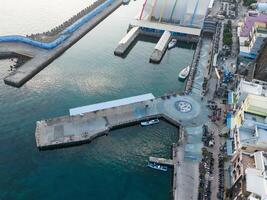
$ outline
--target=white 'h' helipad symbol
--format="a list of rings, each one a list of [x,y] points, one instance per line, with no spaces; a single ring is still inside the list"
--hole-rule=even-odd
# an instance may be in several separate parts
[[[178,110],[179,111],[183,113],[187,113],[191,111],[192,111],[192,106],[189,102],[182,100],[181,101],[177,101],[175,104],[175,105]]]

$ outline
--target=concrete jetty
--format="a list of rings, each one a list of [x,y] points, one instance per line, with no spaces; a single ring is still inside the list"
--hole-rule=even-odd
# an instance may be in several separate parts
[[[138,36],[140,32],[140,27],[133,27],[127,34],[119,43],[117,48],[115,49],[114,54],[118,56],[120,56],[124,54],[132,43]]]
[[[151,37],[156,37],[160,38],[150,58],[150,62],[155,63],[159,63],[164,55],[171,37],[175,38],[179,41],[188,42],[192,42],[197,43],[199,39],[201,33],[201,29],[199,28],[187,26],[181,26],[177,24],[169,23],[162,23],[145,20],[135,19],[130,22],[129,27],[130,31],[127,34],[119,43],[117,47],[114,52],[115,55],[120,56],[124,55],[124,54],[133,42],[139,35],[143,35]]]
[[[173,163],[173,160],[172,159],[168,159],[155,157],[150,156],[149,158],[149,162],[153,162],[159,164],[171,166],[175,165]]]
[[[0,53],[11,52],[24,55],[29,53],[29,51],[33,55],[31,59],[27,62],[21,66],[15,71],[11,72],[3,81],[7,84],[16,87],[20,87],[38,73],[49,64],[52,62],[69,48],[82,38],[85,35],[99,23],[115,10],[122,4],[122,0],[114,0],[114,2],[105,9],[91,19],[91,20],[84,24],[78,29],[70,35],[70,37],[57,47],[51,50],[47,50],[21,43],[0,43]],[[20,47],[23,46],[23,48]]]
[[[149,158],[149,162],[153,162],[158,164],[171,166],[172,167],[176,165],[177,163],[176,154],[177,156],[177,145],[178,144],[174,143],[172,145],[172,159],[168,159],[155,157],[151,156]]]
[[[176,126],[203,123],[205,119],[201,116],[203,106],[200,105],[196,100],[189,96],[181,96],[174,94],[148,100],[140,101],[134,103],[119,105],[115,105],[108,108],[101,109],[102,104],[98,104],[98,109],[93,111],[79,114],[80,115],[58,117],[53,119],[43,120],[37,122],[36,127],[36,132],[35,132],[37,147],[40,149],[47,149],[82,144],[90,141],[99,136],[108,134],[110,130],[116,128],[138,123],[143,120],[147,120],[153,118],[161,118]]]
[[[164,32],[160,39],[155,47],[155,48],[150,58],[150,62],[155,63],[159,63],[161,60],[166,50],[171,37],[171,33],[168,31],[164,31]]]

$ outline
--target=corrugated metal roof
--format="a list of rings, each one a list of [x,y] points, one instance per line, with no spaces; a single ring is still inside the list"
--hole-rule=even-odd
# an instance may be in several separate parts
[[[86,106],[75,108],[70,109],[69,112],[71,116],[77,115],[81,115],[85,113],[92,112],[99,110],[101,110],[115,107],[127,105],[144,101],[155,99],[155,97],[152,93],[148,93],[148,94],[141,95],[127,98],[116,100],[106,102],[102,103],[94,104]]]
[[[197,28],[182,26],[170,24],[166,24],[162,23],[154,22],[143,20],[133,20],[131,23],[131,25],[135,26],[139,26],[141,27],[153,29],[160,30],[166,30],[172,32],[181,33],[185,34],[192,35],[200,36],[201,30],[200,28]]]

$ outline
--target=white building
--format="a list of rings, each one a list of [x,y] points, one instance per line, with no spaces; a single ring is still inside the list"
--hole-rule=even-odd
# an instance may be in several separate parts
[[[233,157],[231,161],[232,163],[232,168],[231,172],[233,185],[232,189],[233,195],[234,200],[240,199],[257,200],[266,200],[267,198],[267,153],[262,151],[257,152],[253,153],[249,153],[244,151],[238,151]]]
[[[262,152],[255,152],[254,155],[255,164],[255,168],[248,168],[245,170],[246,178],[246,190],[251,193],[248,198],[248,200],[267,200],[267,157],[266,153]]]
[[[267,36],[267,15],[265,14],[257,14],[255,15],[247,16],[241,24],[240,22],[238,28],[238,32],[240,47],[240,56],[247,57],[253,59],[255,59],[259,51],[264,43],[264,40]]]
[[[150,20],[162,22],[174,23],[181,26],[187,26],[192,27],[201,28],[208,10],[213,4],[213,0],[171,0],[172,1],[166,0],[146,0],[143,8],[139,17],[139,19]]]

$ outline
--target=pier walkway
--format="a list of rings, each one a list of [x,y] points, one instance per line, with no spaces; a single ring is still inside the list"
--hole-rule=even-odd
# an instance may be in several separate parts
[[[14,42],[10,43],[2,42],[0,44],[0,58],[1,54],[5,56],[8,54],[15,53],[26,56],[31,58],[30,60],[9,74],[3,81],[7,84],[16,87],[20,87],[38,73],[49,64],[52,62],[69,48],[73,45],[110,14],[122,4],[122,0],[114,0],[111,4],[93,17],[87,22],[77,29],[62,43],[58,46],[52,49],[47,50],[27,44],[22,43],[18,42]]]
[[[138,27],[133,27],[127,34],[119,43],[117,48],[115,49],[114,54],[120,56],[124,54],[132,43],[138,36],[140,32],[140,28]]]
[[[168,159],[155,157],[150,156],[149,158],[149,162],[153,162],[159,164],[171,166],[175,165],[174,164],[172,159]]]
[[[157,118],[163,118],[176,126],[182,125],[185,126],[193,126],[203,124],[207,119],[201,115],[206,112],[206,107],[190,96],[186,96],[170,95],[140,102],[104,109],[99,108],[99,109],[92,112],[85,113],[81,115],[69,116],[65,116],[47,120],[38,121],[35,134],[36,138],[37,147],[41,149],[53,148],[84,143],[88,142],[99,136],[107,134],[111,129],[129,124],[134,124],[146,119]]]
[[[155,47],[155,48],[150,58],[150,62],[157,63],[159,63],[161,60],[166,50],[171,37],[171,33],[168,31],[164,31],[164,32],[160,39]]]

